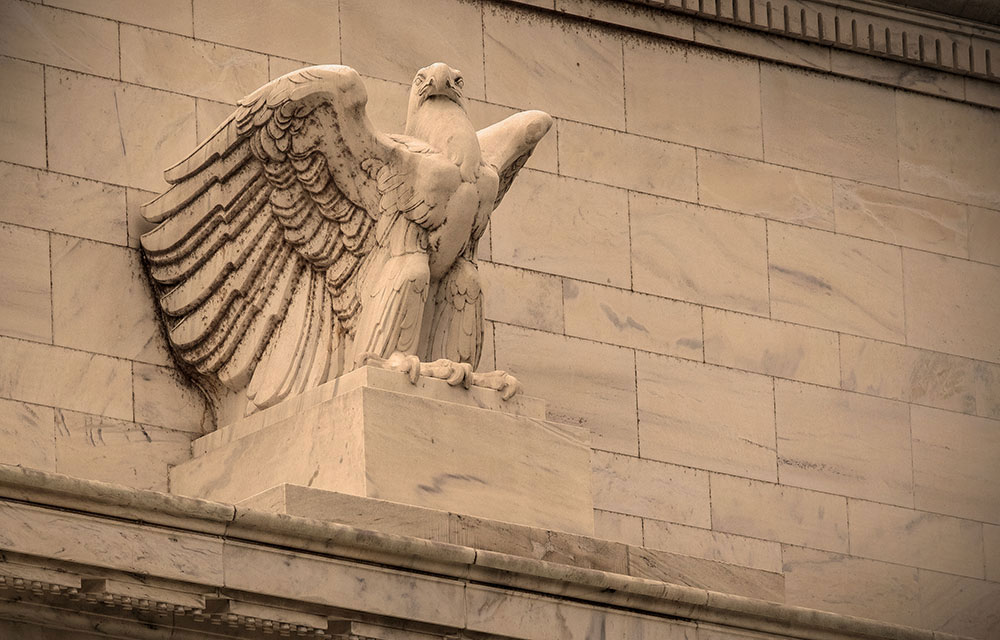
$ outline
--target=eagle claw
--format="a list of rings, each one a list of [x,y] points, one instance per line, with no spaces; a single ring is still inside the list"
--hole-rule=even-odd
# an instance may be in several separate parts
[[[520,391],[520,383],[515,377],[502,370],[485,373],[475,373],[471,364],[463,362],[455,362],[445,359],[441,359],[430,362],[421,362],[417,356],[395,352],[386,359],[374,353],[365,353],[359,359],[361,366],[374,366],[389,370],[399,371],[407,374],[411,383],[416,384],[420,376],[424,376],[444,380],[451,386],[463,385],[467,390],[472,386],[484,387],[500,392],[502,400],[507,401]]]

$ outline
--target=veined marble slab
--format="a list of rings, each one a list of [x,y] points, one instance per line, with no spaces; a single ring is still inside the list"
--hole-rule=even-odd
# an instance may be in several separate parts
[[[527,415],[543,408],[542,403],[525,397],[506,407],[490,408],[486,390],[441,388],[429,379],[424,386],[411,386],[403,374],[364,368],[302,396],[201,439],[193,459],[174,468],[169,476],[172,493],[235,503],[273,487],[286,483],[555,530],[593,535],[589,431]],[[452,392],[466,403],[442,401]]]

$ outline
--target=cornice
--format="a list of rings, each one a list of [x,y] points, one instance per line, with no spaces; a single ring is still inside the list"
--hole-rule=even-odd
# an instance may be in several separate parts
[[[114,552],[106,557],[88,547],[74,557],[74,543],[40,532],[21,542],[10,536],[6,562],[0,553],[0,617],[45,625],[57,618],[64,627],[87,629],[94,607],[103,603],[116,624],[130,625],[147,613],[170,613],[181,626],[226,623],[236,627],[276,629],[285,624],[299,634],[325,638],[323,603],[307,598],[300,603],[262,576],[249,591],[247,584],[230,586],[227,553],[248,553],[285,558],[328,558],[339,566],[400,575],[416,590],[442,584],[472,584],[533,598],[570,599],[578,605],[610,608],[812,640],[859,638],[905,640],[947,640],[955,636],[675,584],[572,566],[457,545],[371,531],[340,524],[243,509],[237,506],[138,490],[0,464],[0,513],[24,513],[61,531],[100,530],[113,540],[136,540],[137,523],[182,549],[218,549],[223,557],[211,560],[202,554],[198,563],[174,556],[167,565],[143,551],[123,561]],[[448,620],[463,620],[464,612],[440,612],[437,624],[446,634],[461,630]],[[3,596],[4,589],[35,593],[36,599]],[[46,559],[59,563],[57,569],[45,566]],[[197,567],[193,574],[181,566]],[[146,577],[134,583],[135,574]]]
[[[1000,27],[874,0],[499,0],[508,4],[519,4],[644,33],[833,74],[860,79],[960,101],[1000,108]]]

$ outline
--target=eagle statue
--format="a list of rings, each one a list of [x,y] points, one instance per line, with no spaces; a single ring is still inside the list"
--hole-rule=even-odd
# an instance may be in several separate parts
[[[213,399],[219,424],[253,413],[366,364],[404,371],[414,383],[420,375],[446,379],[451,385],[480,385],[498,390],[506,400],[519,389],[516,379],[502,371],[476,373],[483,345],[483,301],[474,253],[491,215],[552,121],[543,111],[520,112],[477,132],[470,121],[461,73],[440,62],[421,69],[412,81],[404,136],[378,132],[366,116],[367,93],[356,70],[336,65],[308,67],[275,79],[243,99],[225,122],[187,158],[164,172],[170,189],[143,207],[144,218],[157,225],[140,239],[145,261],[158,301],[169,344],[177,360]]]

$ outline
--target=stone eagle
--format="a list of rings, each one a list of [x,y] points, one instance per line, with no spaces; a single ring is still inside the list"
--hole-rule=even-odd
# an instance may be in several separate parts
[[[478,240],[519,169],[551,126],[551,117],[539,111],[522,112],[477,132],[469,119],[461,72],[438,62],[417,72],[410,91],[405,135],[388,135],[374,129],[366,114],[367,95],[359,74],[349,67],[329,65],[301,69],[270,82],[239,102],[233,114],[191,155],[164,173],[170,189],[143,207],[144,218],[159,225],[140,239],[172,351],[214,397],[217,412],[230,419],[257,411],[368,363],[407,371],[415,383],[418,374],[444,378],[452,384],[474,384],[495,388],[508,397],[517,390],[517,381],[503,372],[475,373],[483,343],[482,293],[474,260]]]

